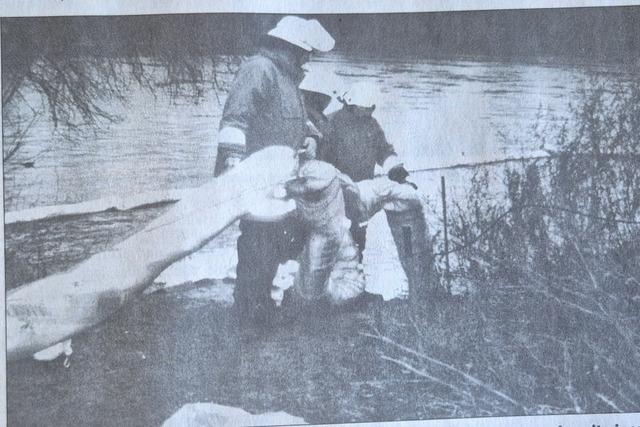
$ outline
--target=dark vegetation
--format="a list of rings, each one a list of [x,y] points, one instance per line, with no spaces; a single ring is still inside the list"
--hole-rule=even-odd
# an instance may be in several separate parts
[[[233,36],[252,21],[246,17],[240,22],[240,16],[219,16],[212,19],[208,16],[177,16],[124,17],[24,18],[2,19],[2,60],[3,156],[5,162],[12,158],[25,141],[25,136],[35,121],[43,117],[64,130],[72,137],[82,130],[95,129],[107,122],[117,121],[121,118],[111,113],[110,103],[126,103],[131,85],[135,84],[154,93],[165,92],[174,100],[179,95],[198,103],[207,89],[223,90],[223,85],[218,79],[219,73],[233,72],[237,58],[222,55],[228,52],[236,54],[246,52],[247,39]]]
[[[462,298],[431,301],[396,320],[403,326],[385,334],[373,334],[389,348],[388,360],[436,384],[447,384],[450,394],[447,402],[457,415],[480,415],[478,408],[488,414],[511,413],[554,413],[638,411],[640,402],[640,222],[640,81],[622,85],[594,82],[582,92],[582,103],[574,108],[573,118],[553,127],[538,131],[534,138],[557,141],[557,147],[546,160],[527,161],[504,170],[504,189],[489,184],[488,170],[477,171],[467,197],[453,209],[450,225],[456,265],[451,280],[467,284],[470,292]]]
[[[24,18],[2,18],[2,62],[3,160],[10,160],[25,141],[24,137],[35,121],[44,115],[56,125],[77,130],[80,125],[98,126],[105,121],[117,120],[106,105],[111,102],[127,102],[129,83],[134,82],[156,93],[158,89],[172,95],[187,95],[196,103],[204,94],[207,87],[224,91],[217,74],[228,70],[238,61],[232,57],[249,53],[259,38],[278,21],[279,16],[263,14],[202,14],[194,15]],[[547,56],[572,61],[607,61],[636,66],[640,49],[640,34],[635,30],[640,24],[640,7],[610,7],[567,9],[484,11],[444,13],[330,15],[315,15],[337,39],[337,51],[380,58],[393,56],[428,57],[482,56],[497,59],[538,60]]]

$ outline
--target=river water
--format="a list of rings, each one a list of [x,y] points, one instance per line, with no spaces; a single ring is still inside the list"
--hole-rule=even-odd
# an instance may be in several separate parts
[[[569,103],[577,101],[577,90],[595,74],[611,74],[613,70],[604,68],[462,60],[443,61],[358,59],[335,54],[312,61],[308,68],[337,74],[345,84],[364,79],[379,84],[384,97],[374,114],[409,168],[416,169],[492,160],[503,157],[537,154],[539,146],[530,139],[532,126],[552,117],[558,119],[567,116]],[[162,91],[154,95],[133,85],[125,105],[114,103],[106,108],[121,117],[121,121],[71,136],[64,128],[56,130],[46,117],[36,122],[27,135],[25,145],[5,171],[5,210],[10,211],[45,205],[72,203],[109,196],[199,185],[211,178],[215,159],[216,132],[226,94],[209,90],[197,105],[187,99],[172,100]],[[229,73],[221,75],[226,84],[234,77]],[[34,167],[24,167],[20,163],[34,161]],[[40,101],[26,97],[35,105]]]
[[[409,169],[422,169],[541,154],[540,142],[532,137],[534,131],[551,127],[570,116],[571,106],[580,103],[580,91],[594,76],[623,80],[627,76],[613,68],[601,66],[572,66],[555,63],[539,65],[471,60],[389,60],[354,58],[333,54],[316,59],[307,66],[312,70],[337,74],[345,86],[355,81],[368,80],[380,86],[383,97],[374,114]],[[12,163],[5,167],[5,210],[10,211],[40,206],[79,202],[105,197],[198,186],[213,177],[216,148],[216,135],[225,95],[209,90],[197,104],[188,99],[172,99],[160,91],[154,95],[132,85],[126,104],[108,105],[109,112],[119,115],[122,120],[70,137],[63,129],[55,130],[51,122],[44,120],[37,121],[26,137],[27,141]],[[377,215],[370,223],[364,260],[368,289],[390,298],[406,292],[406,283],[383,215]],[[222,278],[233,272],[236,256],[232,238],[224,243],[217,239],[202,250],[165,272],[158,280],[174,284],[206,278]],[[431,205],[428,220],[432,231],[439,226],[439,175],[446,176],[450,197],[465,191],[471,171],[447,170],[413,174],[412,180],[426,193]],[[231,72],[219,76],[227,86],[234,76]],[[23,162],[34,162],[32,167],[23,167]],[[36,98],[27,96],[29,102],[38,103]],[[339,107],[336,101],[328,110]]]

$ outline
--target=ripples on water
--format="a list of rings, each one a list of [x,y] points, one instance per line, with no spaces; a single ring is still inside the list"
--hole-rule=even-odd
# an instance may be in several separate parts
[[[578,101],[578,89],[594,74],[608,73],[620,79],[625,77],[602,68],[581,68],[556,65],[534,65],[471,61],[400,61],[358,60],[332,55],[309,63],[309,69],[337,74],[345,85],[360,80],[370,80],[380,85],[384,97],[374,114],[410,170],[539,154],[539,143],[531,138],[534,125],[550,126],[549,117],[558,120],[569,115],[569,103]],[[217,128],[226,96],[210,90],[197,105],[185,99],[171,99],[159,90],[156,96],[132,86],[127,105],[113,105],[110,112],[118,114],[123,120],[70,137],[62,131],[55,132],[50,122],[42,120],[33,127],[13,165],[5,166],[5,209],[9,211],[47,205],[78,202],[110,196],[197,186],[212,178],[215,159]],[[11,225],[6,228],[7,252],[7,284],[10,288],[65,269],[127,237],[141,228],[165,209],[154,208],[120,212],[111,212]],[[368,235],[369,247],[364,253],[368,289],[389,299],[406,293],[406,282],[384,216],[376,216],[370,223]],[[429,229],[434,233],[441,229],[439,188],[441,174],[446,177],[450,203],[465,193],[474,172],[471,168],[414,173],[412,179],[427,196]],[[233,253],[238,230],[233,228],[201,250],[203,256],[178,263],[165,273],[176,283],[192,280],[196,271],[207,271],[230,256],[220,257],[221,250]],[[491,180],[498,184],[502,181],[501,167],[492,168]],[[33,169],[14,165],[35,159]],[[221,74],[223,85],[228,85],[233,75]],[[340,108],[335,101],[328,110]]]
[[[410,169],[490,160],[512,155],[526,155],[538,152],[530,137],[532,126],[536,123],[539,112],[548,112],[560,118],[568,115],[568,104],[576,99],[577,90],[589,75],[604,70],[562,66],[514,64],[472,61],[401,61],[359,60],[333,55],[312,61],[309,68],[335,73],[346,83],[368,79],[380,85],[384,98],[374,113]],[[123,119],[70,140],[64,131],[54,132],[51,122],[42,119],[32,128],[25,145],[15,160],[21,162],[35,159],[35,168],[7,165],[5,173],[5,207],[8,211],[46,205],[77,202],[114,195],[197,186],[211,178],[215,159],[216,133],[225,97],[210,90],[200,103],[173,102],[160,91],[156,97],[133,86],[126,105],[112,105],[111,110]],[[233,77],[227,73],[220,76],[227,83]],[[338,108],[336,102],[328,108]]]

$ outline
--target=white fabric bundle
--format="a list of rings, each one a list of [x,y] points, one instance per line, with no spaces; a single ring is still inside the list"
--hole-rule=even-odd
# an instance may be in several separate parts
[[[341,304],[360,295],[365,290],[365,278],[359,260],[358,251],[350,232],[350,222],[345,215],[345,196],[356,205],[351,208],[358,211],[358,215],[364,223],[382,209],[401,211],[417,207],[422,203],[420,195],[411,185],[394,183],[385,176],[355,183],[328,163],[316,161],[309,161],[300,168],[297,179],[288,186],[289,193],[296,198],[298,213],[308,226],[310,232],[307,244],[298,260],[298,268],[296,272],[290,263],[281,265],[273,282],[272,297],[278,304],[282,299],[283,291],[294,283],[295,291],[305,299],[315,299],[326,297],[334,304]]]

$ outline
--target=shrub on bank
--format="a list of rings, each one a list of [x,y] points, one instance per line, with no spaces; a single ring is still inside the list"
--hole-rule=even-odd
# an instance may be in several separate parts
[[[441,387],[451,414],[458,415],[639,411],[640,407],[640,181],[640,80],[618,85],[598,80],[581,92],[582,102],[552,134],[538,135],[544,141],[556,141],[548,159],[528,161],[504,171],[504,188],[491,187],[486,169],[476,172],[467,198],[454,205],[449,226],[456,262],[451,276],[471,284],[472,292],[462,301],[439,301],[422,307],[383,334],[391,359]]]

